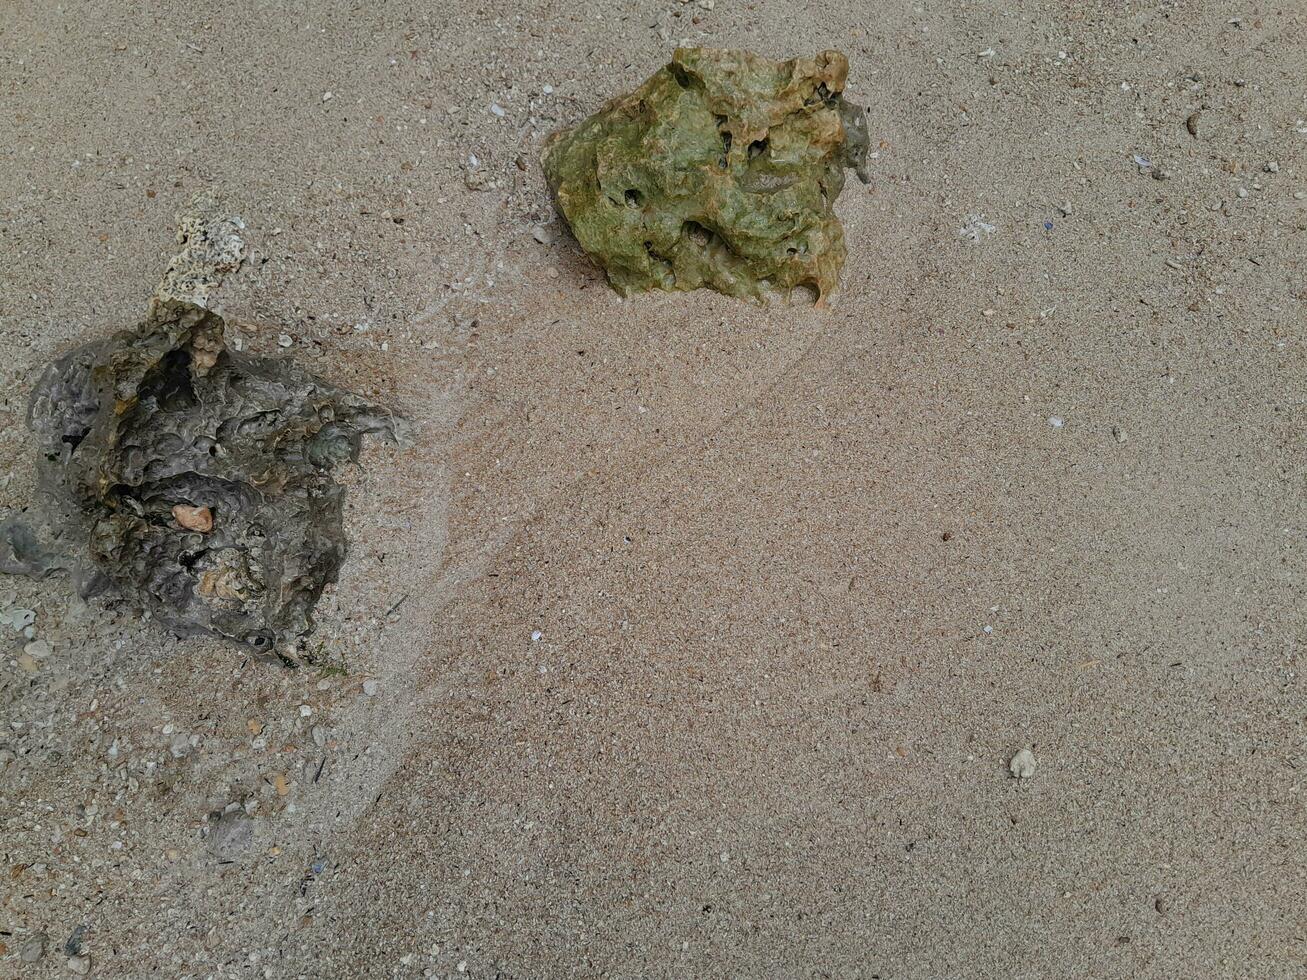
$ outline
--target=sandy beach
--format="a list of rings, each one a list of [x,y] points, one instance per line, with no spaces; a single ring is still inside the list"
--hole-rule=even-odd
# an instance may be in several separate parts
[[[412,445],[372,443],[345,473],[350,557],[318,606],[312,665],[287,670],[216,639],[179,638],[112,595],[81,600],[67,577],[0,577],[0,613],[32,610],[31,635],[0,625],[0,975],[191,978],[1286,978],[1307,976],[1307,682],[1307,6],[1293,2],[894,2],[814,5],[740,0],[151,4],[11,1],[0,21],[0,518],[37,504],[27,401],[44,364],[75,346],[137,322],[174,246],[175,215],[206,190],[244,218],[247,259],[215,296],[240,350],[288,358],[409,418]],[[871,184],[850,181],[837,203],[850,254],[829,304],[745,302],[708,291],[617,296],[558,219],[540,170],[542,142],[665,65],[677,45],[747,48],[778,59],[835,48],[849,56],[848,97],[868,107]],[[1035,760],[1026,779],[1008,769],[1022,748]]]

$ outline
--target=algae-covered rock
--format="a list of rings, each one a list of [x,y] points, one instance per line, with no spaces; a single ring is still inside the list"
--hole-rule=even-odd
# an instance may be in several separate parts
[[[241,222],[222,213],[211,198],[201,198],[180,224],[181,250],[168,267],[142,324],[73,351],[49,366],[35,388],[28,416],[42,455],[40,468],[45,526],[39,530],[56,541],[49,554],[23,525],[5,525],[10,568],[41,575],[56,563],[80,573],[90,592],[107,585],[180,632],[207,632],[266,650],[310,631],[312,609],[325,585],[335,580],[346,551],[342,512],[345,489],[332,478],[333,466],[356,459],[363,433],[396,434],[401,423],[386,410],[313,377],[288,360],[249,356],[226,347],[223,318],[207,307],[208,292],[242,260]]]
[[[837,50],[780,63],[738,50],[681,48],[668,64],[632,93],[614,99],[587,120],[549,138],[543,167],[559,208],[583,249],[606,271],[612,285],[623,295],[650,289],[685,290],[706,286],[731,295],[761,298],[769,291],[811,286],[819,301],[835,287],[846,254],[842,229],[832,207],[843,186],[845,167],[853,167],[864,181],[867,134],[864,110],[843,100],[848,62]]]

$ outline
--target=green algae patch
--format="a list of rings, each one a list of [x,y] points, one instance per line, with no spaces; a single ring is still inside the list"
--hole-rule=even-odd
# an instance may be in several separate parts
[[[743,50],[680,48],[669,63],[632,93],[612,99],[586,121],[550,137],[543,156],[545,174],[558,206],[580,245],[622,295],[653,289],[686,290],[707,287],[734,296],[762,299],[770,292],[810,287],[820,303],[836,286],[846,253],[842,227],[832,208],[850,167],[866,182],[867,129],[864,110],[843,100],[848,61],[838,50],[778,63]]]

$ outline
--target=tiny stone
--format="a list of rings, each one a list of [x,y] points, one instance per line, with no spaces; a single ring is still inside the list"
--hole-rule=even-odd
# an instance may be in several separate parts
[[[322,102],[325,103],[329,101],[333,98],[333,93],[330,91],[325,91],[322,97]]]
[[[20,948],[20,959],[26,963],[35,963],[44,956],[47,939],[45,934],[41,932],[27,941]]]
[[[283,333],[278,336],[278,345],[283,348],[289,348],[293,343],[292,339],[288,334]]]
[[[549,245],[553,243],[554,237],[552,230],[543,225],[536,225],[532,231],[532,236],[534,240],[543,245]]]
[[[90,955],[75,955],[68,959],[67,964],[69,971],[77,975],[88,975],[91,971],[92,964]]]
[[[35,622],[36,616],[35,611],[19,608],[10,608],[0,615],[0,621],[8,624],[16,631],[22,631]]]
[[[1267,173],[1277,173],[1280,168],[1278,162],[1274,161],[1269,161],[1264,168]]]
[[[1112,433],[1113,437],[1118,444],[1126,444],[1128,437],[1122,428],[1118,426],[1112,426]]]
[[[178,504],[173,506],[172,511],[173,516],[177,523],[183,528],[201,533],[209,533],[213,527],[212,511],[207,507],[200,507]]]
[[[1249,193],[1248,189],[1244,187],[1240,187],[1237,191],[1237,195],[1240,199],[1244,199],[1248,197]]]
[[[376,696],[379,690],[379,682],[374,679],[364,680],[363,687],[364,694],[370,697]]]
[[[1023,779],[1029,778],[1034,775],[1036,767],[1035,758],[1029,748],[1023,748],[1010,760],[1009,770],[1014,778]]]
[[[1302,191],[1298,191],[1293,194],[1294,200],[1302,200],[1307,199],[1307,192]]]
[[[1060,428],[1064,426],[1064,419],[1058,416],[1051,416],[1048,420],[1049,425],[1054,428]]]
[[[1165,914],[1169,908],[1169,903],[1165,897],[1159,896],[1155,899],[1154,906],[1158,914]]]

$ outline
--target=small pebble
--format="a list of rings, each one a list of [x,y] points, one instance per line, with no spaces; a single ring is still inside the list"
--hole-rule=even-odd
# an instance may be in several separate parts
[[[1240,199],[1244,199],[1249,196],[1249,192],[1247,188],[1243,187],[1239,187],[1237,191],[1237,195]]]
[[[1128,436],[1120,426],[1113,426],[1111,431],[1114,439],[1119,444],[1124,444],[1127,442]]]
[[[288,348],[292,346],[293,340],[289,335],[283,333],[278,336],[278,345],[283,348]]]
[[[334,97],[332,91],[325,91],[322,97],[322,102],[325,103],[329,101]]]
[[[24,653],[29,656],[39,660],[49,656],[53,652],[52,648],[48,642],[44,640],[34,640],[24,645]]]
[[[210,508],[178,504],[173,506],[172,513],[178,525],[185,529],[203,533],[207,533],[213,530],[213,517]]]
[[[1060,428],[1064,426],[1064,419],[1058,416],[1051,416],[1048,420],[1049,425],[1054,428]]]
[[[554,241],[554,235],[551,229],[543,225],[535,225],[532,231],[532,236],[534,240],[543,245],[551,245]]]
[[[36,613],[31,610],[15,607],[6,610],[0,617],[0,622],[7,624],[17,631],[22,631],[33,624],[36,618]]]
[[[69,958],[67,962],[67,967],[71,973],[84,976],[90,974],[92,966],[91,957],[88,955],[76,955]]]
[[[1034,775],[1036,768],[1036,760],[1029,748],[1024,748],[1013,756],[1009,765],[1009,770],[1014,778],[1023,779],[1029,778]]]
[[[1303,191],[1298,191],[1293,194],[1294,200],[1302,200],[1307,199],[1307,192]]]
[[[26,941],[20,948],[20,959],[26,963],[33,963],[39,961],[45,954],[47,939],[45,934],[41,933]]]
[[[364,694],[370,697],[376,696],[379,691],[379,682],[374,679],[364,680],[363,687]]]

